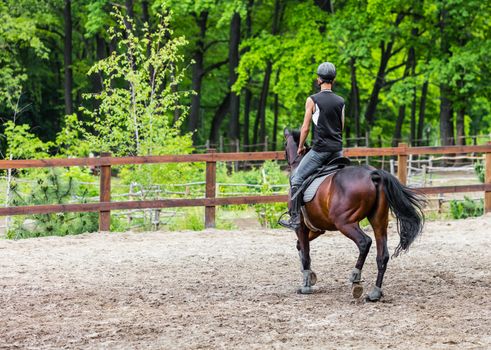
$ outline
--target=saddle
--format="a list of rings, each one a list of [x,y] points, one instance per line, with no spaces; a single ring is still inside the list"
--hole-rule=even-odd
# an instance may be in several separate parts
[[[309,176],[299,188],[294,197],[290,198],[292,200],[298,196],[303,199],[303,204],[307,203],[313,199],[316,193],[318,188],[325,178],[335,173],[341,169],[351,164],[349,158],[342,156],[340,156],[330,160],[330,161],[326,164],[319,168],[316,172]]]

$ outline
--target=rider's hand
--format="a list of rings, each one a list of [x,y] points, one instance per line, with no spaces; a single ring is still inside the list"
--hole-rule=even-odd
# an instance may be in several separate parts
[[[299,147],[297,151],[297,155],[301,156],[299,155],[301,155],[305,152],[305,148],[306,147],[303,146]]]

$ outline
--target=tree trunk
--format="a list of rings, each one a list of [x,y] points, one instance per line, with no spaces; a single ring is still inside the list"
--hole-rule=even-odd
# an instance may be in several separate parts
[[[375,119],[375,114],[379,99],[379,94],[385,83],[385,76],[388,63],[392,53],[393,42],[389,42],[386,47],[382,41],[380,48],[381,48],[381,57],[377,75],[374,83],[367,107],[365,114],[365,119],[367,123],[369,128],[374,125]]]
[[[440,133],[441,145],[454,145],[453,115],[453,107],[450,98],[451,90],[447,83],[440,83]],[[440,41],[440,48],[443,55],[450,55],[450,48],[446,32],[446,23],[448,12],[443,6],[440,13],[440,21],[439,23],[441,40]]]
[[[96,34],[96,58],[97,60],[101,60],[107,57],[107,46],[105,40],[99,35],[101,34]]]
[[[424,127],[425,119],[425,114],[428,86],[429,82],[426,80],[423,84],[421,94],[419,113],[418,127],[417,134],[418,143],[416,143],[420,146],[424,145],[423,138]]]
[[[458,97],[459,95],[456,114],[456,138],[457,136],[456,143],[458,145],[466,145],[465,134],[465,120],[466,94],[461,94],[465,84],[463,74],[457,83],[458,91]],[[462,42],[461,45],[465,45],[465,42]]]
[[[457,137],[456,144],[459,145],[464,145],[466,144],[465,135],[465,123],[464,125],[465,117],[465,108],[462,104],[461,106],[463,107],[458,108],[456,115],[456,129]]]
[[[206,31],[208,12],[202,11],[197,18],[197,22],[200,32],[198,40],[196,44],[196,49],[194,53],[194,61],[192,77],[192,90],[196,93],[192,95],[191,102],[190,113],[188,121],[188,131],[194,132],[193,137],[193,142],[196,143],[197,139],[197,133],[195,133],[198,126],[199,120],[201,97],[202,80],[204,72],[204,42]]]
[[[72,114],[73,112],[72,92],[73,88],[72,60],[72,29],[71,6],[71,0],[65,0],[64,13],[64,29],[65,33],[64,52],[64,58],[65,86],[65,91],[64,95],[65,99],[65,114]]]
[[[125,0],[125,5],[127,12],[127,16],[131,19],[135,18],[134,17],[133,2],[133,0]]]
[[[239,137],[239,122],[240,96],[231,90],[237,79],[238,75],[236,71],[239,64],[240,27],[241,21],[240,14],[235,12],[231,20],[230,29],[229,54],[229,74],[230,110],[229,139],[235,142]]]
[[[273,125],[272,146],[272,150],[276,152],[277,144],[277,134],[278,128],[279,108],[279,97],[277,93],[274,93],[273,111],[274,115]],[[275,83],[276,84],[278,83],[280,70],[278,70],[276,74]]]
[[[243,144],[245,145],[249,145],[250,143],[249,133],[250,123],[250,114],[252,97],[252,93],[249,88],[245,88],[244,101],[244,115],[243,136]]]
[[[225,97],[215,113],[211,126],[209,139],[211,144],[212,143],[216,143],[218,141],[219,137],[220,126],[227,113],[229,109],[231,97],[231,94],[227,93]]]
[[[398,143],[402,141],[402,127],[404,122],[406,109],[406,105],[401,105],[399,108],[399,112],[394,131],[392,142],[392,147],[396,147]],[[403,78],[406,78],[409,74],[414,64],[415,56],[415,50],[411,47],[408,51],[408,57],[406,63],[405,70],[404,68]]]
[[[352,118],[354,125],[356,137],[357,138],[356,143],[357,147],[359,145],[358,140],[361,136],[360,131],[360,105],[359,90],[357,82],[356,71],[356,60],[352,57],[350,60],[351,84],[350,101],[350,111],[351,111],[350,115]],[[347,125],[351,124],[345,121],[345,124]]]
[[[96,50],[95,61],[99,61],[107,57],[107,46],[105,41],[100,34],[96,34],[95,38],[96,42]],[[96,72],[92,74],[92,81],[93,91],[96,93],[100,93],[103,89],[103,80],[104,76],[103,76],[102,72]],[[101,101],[97,99],[93,99],[93,106],[97,109],[100,105]]]
[[[259,143],[265,143],[266,139],[266,113],[267,99],[269,91],[270,80],[272,71],[272,63],[268,61],[266,68],[264,76],[263,83],[259,100],[256,121],[255,126],[256,128],[256,123],[259,127],[259,132],[255,131],[255,135],[259,134]],[[254,143],[257,144],[256,140]]]
[[[409,143],[412,147],[417,145],[416,136],[416,118],[417,100],[416,89],[414,86],[413,91],[413,97],[411,105],[411,110],[410,131],[410,138]]]
[[[254,146],[254,148],[258,147],[256,146],[258,142],[258,133],[259,127],[260,117],[259,113],[256,113],[256,117],[254,121],[253,132],[253,136],[252,143]]]
[[[453,117],[451,100],[449,98],[450,90],[443,82],[440,86],[440,135],[441,145],[453,145],[454,143]]]
[[[396,123],[391,146],[393,147],[397,147],[398,143],[402,141],[401,136],[401,134],[403,122],[405,118],[406,105],[400,105],[399,108],[398,117]]]
[[[142,0],[142,19],[144,23],[148,23],[149,27],[150,25],[149,7],[148,5],[149,5],[147,0]]]
[[[260,143],[265,143],[267,134],[266,127],[266,113],[267,99],[269,91],[270,81],[272,70],[272,62],[268,61],[265,71],[263,83],[259,101],[256,122],[259,122],[260,126],[259,131],[259,137]],[[283,14],[283,5],[281,0],[275,0],[275,5],[273,17],[272,32],[273,35],[277,35],[279,32],[281,21]]]
[[[365,114],[365,119],[368,125],[367,124],[368,130],[374,124],[375,120],[375,116],[376,110],[379,100],[379,94],[381,90],[385,84],[385,77],[387,73],[387,69],[388,63],[393,54],[392,50],[393,50],[394,41],[389,41],[386,46],[385,42],[380,42],[381,57],[378,71],[375,82],[373,86],[372,90]],[[401,13],[399,13],[394,24],[397,28],[402,21],[405,15]]]
[[[415,142],[416,136],[416,111],[417,105],[416,101],[417,97],[416,91],[416,87],[414,87],[413,90],[413,96],[411,105],[411,109],[410,132],[410,137],[409,144],[414,147],[417,143]],[[411,63],[411,76],[415,76],[416,65],[416,61],[415,50],[412,46],[410,49],[410,54],[408,60],[410,59]]]
[[[95,38],[96,42],[96,58],[95,56],[96,61],[99,61],[107,57],[106,44],[104,40],[101,36],[100,34],[96,34]],[[98,73],[93,73],[93,88],[94,92],[98,92],[97,93],[102,91],[102,85],[103,77],[101,72],[96,72]]]
[[[250,78],[245,89],[244,100],[244,114],[243,137],[243,145],[250,145],[249,131],[250,119],[250,112],[252,97],[252,93],[249,87],[251,83],[251,78]],[[246,37],[250,38],[252,34],[252,9],[253,11],[254,0],[249,0],[248,3],[246,19]]]
[[[314,0],[314,3],[322,10],[332,14],[333,12],[334,14],[333,1],[329,0],[328,0]]]
[[[279,107],[279,99],[278,94],[274,93],[274,101],[273,110],[274,114],[273,131],[272,150],[275,151],[277,150],[277,135],[278,127]]]

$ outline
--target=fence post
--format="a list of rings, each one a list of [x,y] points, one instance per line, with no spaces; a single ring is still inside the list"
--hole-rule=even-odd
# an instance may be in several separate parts
[[[102,165],[100,168],[100,202],[109,202],[111,197],[111,165]],[[106,211],[100,210],[99,215],[99,231],[103,232],[106,231],[110,231],[110,211],[108,210]],[[111,152],[102,152],[100,156],[103,157],[111,157]]]
[[[490,185],[491,185],[491,152],[487,152],[485,155],[485,184]],[[487,190],[486,189],[484,196],[484,209],[485,213],[490,213],[491,211],[491,191]],[[491,146],[491,141],[487,141],[489,142],[487,144]]]
[[[216,198],[216,161],[206,161],[206,183],[205,198]],[[215,228],[215,220],[216,208],[213,204],[212,206],[205,206],[205,228]],[[215,153],[215,149],[209,149],[207,153]]]
[[[407,154],[403,154],[403,155],[399,154],[398,157],[398,163],[397,176],[399,180],[403,185],[407,185],[407,158],[408,160]],[[399,143],[398,146],[400,148],[404,148],[404,150],[407,146],[407,144],[405,143]]]

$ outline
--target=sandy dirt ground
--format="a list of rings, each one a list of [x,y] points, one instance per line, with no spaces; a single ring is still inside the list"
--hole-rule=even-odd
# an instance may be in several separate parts
[[[0,240],[0,348],[19,349],[50,348],[113,349],[385,349],[491,349],[491,216],[475,219],[427,223],[424,233],[407,254],[390,260],[384,287],[385,297],[377,304],[352,299],[347,278],[356,259],[356,245],[338,233],[325,234],[312,244],[313,269],[320,278],[313,295],[299,295],[294,292],[301,279],[294,234],[284,230],[261,230],[185,232],[173,233],[164,232],[111,234],[91,234],[61,238],[45,238],[16,241]],[[364,269],[365,290],[373,285],[376,274],[375,251],[373,247]],[[389,241],[391,252],[395,248],[398,238],[392,226]]]

